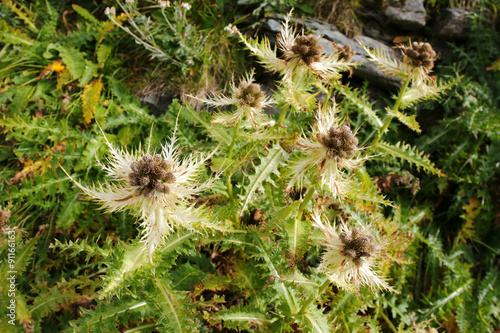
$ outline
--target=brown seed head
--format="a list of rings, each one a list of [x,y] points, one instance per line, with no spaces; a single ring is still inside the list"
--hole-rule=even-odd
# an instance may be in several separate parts
[[[398,46],[403,52],[403,56],[402,60],[403,62],[415,67],[419,67],[421,66],[429,70],[430,70],[434,67],[434,63],[437,59],[437,55],[430,44],[426,42],[414,42],[409,46]]]
[[[253,107],[258,109],[262,108],[262,102],[264,101],[265,97],[264,93],[261,89],[259,84],[249,83],[245,81],[241,81],[238,87],[234,92],[236,97],[239,101],[239,106],[246,106]]]
[[[343,44],[332,43],[337,53],[340,60],[348,61],[352,60],[353,57],[356,53],[356,51],[352,50],[351,46],[348,44],[341,45]]]
[[[291,50],[294,54],[299,56],[308,66],[315,62],[319,62],[320,61],[323,50],[322,46],[319,43],[319,37],[312,35],[307,35],[305,36],[298,36],[295,38],[293,46],[292,45]]]
[[[171,191],[165,183],[174,183],[176,179],[171,171],[171,167],[159,154],[153,155],[155,156],[146,155],[138,162],[132,162],[131,167],[132,171],[129,175],[130,184],[133,186],[138,186],[138,192],[148,198],[152,194],[154,190],[163,193],[168,193]]]
[[[344,256],[351,259],[356,265],[360,266],[362,263],[362,257],[370,257],[374,253],[375,249],[375,245],[373,244],[374,238],[373,236],[362,231],[358,227],[354,227],[350,233],[346,232],[339,233],[339,238],[344,245],[340,252]]]
[[[337,157],[342,158],[350,158],[354,157],[357,147],[358,143],[358,139],[354,135],[349,127],[345,125],[339,128],[332,127],[328,130],[327,134],[318,134],[317,138],[319,142],[323,144],[328,150],[328,157],[333,158]]]

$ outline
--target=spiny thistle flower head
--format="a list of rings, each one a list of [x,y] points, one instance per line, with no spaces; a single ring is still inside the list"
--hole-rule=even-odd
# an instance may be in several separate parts
[[[290,12],[286,17],[282,25],[281,30],[277,37],[278,46],[282,53],[282,57],[278,57],[276,48],[272,49],[269,40],[265,37],[260,41],[248,39],[239,32],[241,41],[257,56],[262,64],[270,70],[282,73],[283,77],[286,82],[292,82],[295,75],[308,74],[313,74],[326,81],[340,78],[340,72],[346,71],[350,71],[354,64],[342,58],[336,53],[329,55],[323,53],[323,47],[321,46],[319,37],[312,35],[298,35],[295,30],[289,24],[292,12]]]
[[[422,66],[430,71],[434,67],[434,63],[437,59],[437,55],[430,44],[426,42],[414,42],[409,46],[399,46],[403,53],[402,61],[414,67],[418,67]]]
[[[150,258],[153,255],[155,248],[162,244],[165,236],[178,228],[183,228],[194,230],[198,227],[218,228],[215,225],[205,222],[206,211],[196,208],[190,201],[194,196],[207,189],[213,184],[214,178],[202,182],[200,178],[205,171],[204,163],[210,157],[199,154],[194,154],[182,159],[176,145],[175,132],[169,143],[163,146],[160,152],[152,155],[149,148],[145,151],[140,149],[134,152],[129,152],[123,149],[117,149],[106,140],[107,145],[111,153],[108,165],[100,164],[112,181],[85,187],[68,175],[85,193],[102,204],[103,208],[110,212],[115,212],[129,209],[141,220],[142,240],[149,251]]]
[[[237,86],[233,83],[231,84],[232,96],[226,96],[222,94],[217,94],[210,98],[198,98],[194,96],[189,96],[201,101],[210,106],[219,107],[233,105],[237,107],[236,111],[232,113],[221,112],[214,117],[212,123],[235,124],[244,119],[248,120],[254,127],[270,122],[264,112],[265,108],[274,103],[272,99],[266,97],[259,84],[254,83],[254,74],[252,70]]]
[[[293,44],[290,49],[292,54],[289,53],[285,55],[285,59],[289,61],[293,59],[293,57],[299,57],[305,64],[309,66],[313,63],[321,61],[321,55],[323,52],[323,48],[319,42],[319,38],[314,35],[303,35],[295,37]]]
[[[331,158],[336,158],[340,159],[345,158],[352,158],[356,155],[357,151],[358,139],[354,135],[351,130],[349,126],[345,125],[339,127],[332,127],[325,133],[317,133],[317,140],[322,144],[328,149],[327,156]]]
[[[344,45],[336,43],[333,43],[334,48],[336,51],[340,60],[351,61],[352,59],[356,53],[352,48],[350,44],[344,44]]]
[[[288,187],[289,190],[294,186],[301,187],[308,172],[310,171],[314,174],[320,174],[321,178],[321,184],[327,186],[332,193],[339,197],[347,190],[347,182],[345,178],[343,169],[354,169],[358,167],[363,159],[356,157],[359,155],[358,140],[353,133],[350,127],[346,124],[342,124],[335,115],[336,112],[335,105],[332,107],[320,108],[316,117],[317,121],[310,137],[301,136],[297,141],[296,146],[303,154],[303,157],[298,158],[293,164],[292,171],[292,178]]]
[[[429,43],[415,42],[404,45],[399,45],[395,47],[402,51],[402,58],[400,62],[386,52],[376,49],[371,49],[363,45],[369,57],[385,74],[396,76],[410,83],[401,100],[400,109],[404,109],[417,102],[425,99],[436,98],[460,79],[444,84],[438,84],[436,77],[430,75],[434,66],[434,63],[437,59],[437,54]]]
[[[265,99],[265,95],[261,88],[259,84],[249,82],[245,81],[241,81],[238,87],[234,91],[234,95],[238,100],[238,105],[241,107],[250,107],[260,109],[262,109],[262,104]]]
[[[360,228],[356,227],[349,228],[345,223],[341,223],[338,231],[329,224],[323,222],[320,213],[315,212],[312,217],[314,226],[322,231],[323,235],[321,241],[326,247],[326,251],[323,255],[318,270],[328,275],[329,279],[339,287],[351,290],[363,285],[367,285],[373,290],[384,289],[393,290],[384,279],[378,276],[374,269],[375,262],[383,246],[371,233],[369,227]]]
[[[139,162],[132,162],[131,167],[132,171],[129,175],[130,183],[133,186],[137,186],[137,193],[146,197],[150,197],[154,191],[168,194],[170,191],[168,184],[174,183],[176,179],[172,171],[171,165],[164,160],[158,153],[153,156],[146,153]]]

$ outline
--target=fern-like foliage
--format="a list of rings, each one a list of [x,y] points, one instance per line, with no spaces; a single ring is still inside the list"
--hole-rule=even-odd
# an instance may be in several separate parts
[[[428,155],[426,155],[410,145],[403,142],[399,142],[395,145],[383,142],[379,142],[374,148],[376,150],[389,157],[395,158],[406,161],[417,168],[417,170],[423,169],[431,173],[435,174],[439,176],[445,176],[442,172],[434,166],[434,163],[430,160]]]

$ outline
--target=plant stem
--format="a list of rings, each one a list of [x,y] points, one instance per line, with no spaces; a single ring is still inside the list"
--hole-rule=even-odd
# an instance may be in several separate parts
[[[279,117],[278,122],[279,124],[283,123],[286,117],[288,110],[288,106],[284,106],[281,111]]]
[[[403,83],[402,87],[399,93],[396,101],[392,109],[393,113],[394,112],[398,111],[404,95],[406,91],[410,81],[410,77],[408,77]],[[394,116],[390,115],[387,115],[377,137],[376,136],[371,145],[372,146],[376,145],[378,143],[389,126]]]
[[[325,101],[323,107],[323,111],[325,111],[332,94],[335,86],[336,85],[332,84],[329,90],[325,99]]]
[[[232,140],[230,144],[228,153],[227,160],[231,160],[234,148],[235,143],[238,136],[239,129],[241,122],[241,118],[237,123],[234,130]],[[234,200],[231,179],[232,174],[227,174],[226,177],[226,186],[229,198],[231,202]]]
[[[396,328],[387,316],[385,315],[384,311],[380,311],[380,314],[385,321],[388,325],[391,330],[395,333],[398,333],[398,330]]]
[[[330,284],[330,280],[327,278],[324,282],[319,288],[317,294],[315,295],[310,296],[305,302],[299,311],[298,314],[301,315],[305,313],[309,305],[320,295],[327,289]]]
[[[238,136],[239,129],[241,122],[241,118],[237,123],[234,130],[232,140],[229,147],[229,150],[227,159],[231,159],[233,151],[237,136]]]
[[[303,212],[307,206],[309,202],[315,193],[315,189],[313,188],[308,188],[308,189],[299,207],[298,213],[297,216],[298,219],[301,219],[302,217]]]

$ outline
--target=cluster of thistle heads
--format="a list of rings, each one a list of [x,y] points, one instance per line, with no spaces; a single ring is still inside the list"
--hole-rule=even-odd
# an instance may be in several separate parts
[[[235,89],[234,94],[238,100],[238,104],[243,107],[247,106],[253,108],[262,109],[265,98],[265,94],[261,89],[260,85],[255,83],[244,81],[240,81],[238,88]]]
[[[169,183],[174,183],[176,179],[174,175],[171,171],[171,167],[158,153],[153,156],[146,153],[139,162],[132,162],[131,167],[132,171],[129,175],[130,185],[137,187],[137,193],[146,197],[150,197],[154,190],[156,191],[167,194],[171,191],[168,186]]]
[[[317,138],[319,142],[323,144],[328,149],[327,153],[327,157],[340,159],[347,158],[352,158],[356,155],[358,146],[358,139],[354,135],[351,129],[348,125],[344,125],[340,127],[331,127],[325,134],[319,133],[317,134]]]
[[[414,67],[418,67],[422,66],[428,70],[430,70],[434,67],[434,63],[437,59],[437,54],[429,43],[425,42],[416,42],[411,43],[410,47],[405,46],[401,47],[403,51],[403,62],[408,64]]]
[[[177,151],[174,134],[171,143],[163,147],[162,154],[139,153],[133,154],[115,149],[107,142],[112,154],[110,166],[105,168],[110,175],[121,182],[121,186],[103,186],[87,188],[76,182],[87,194],[101,201],[110,212],[131,208],[139,209],[143,230],[143,240],[149,248],[151,257],[156,247],[162,243],[164,237],[176,227],[192,228],[193,224],[203,221],[202,213],[197,213],[191,201],[193,196],[206,189],[213,183],[213,179],[201,183],[198,177],[209,157],[199,154],[181,160]],[[296,143],[296,148],[303,153],[292,168],[292,176],[289,187],[300,186],[311,172],[320,173],[321,183],[340,197],[342,184],[347,176],[341,172],[343,168],[352,169],[360,164],[358,140],[348,124],[342,124],[336,118],[335,106],[331,108],[320,106],[316,117],[317,123],[310,137],[300,137]],[[295,75],[309,75],[327,83],[339,78],[340,72],[350,71],[354,65],[351,61],[355,52],[347,45],[334,45],[334,55],[325,55],[318,37],[313,35],[297,35],[288,25],[288,16],[277,41],[283,54],[279,57],[265,38],[262,42],[248,40],[237,30],[241,40],[260,60],[264,66],[283,75],[283,83],[293,89]],[[384,289],[391,288],[371,271],[372,263],[380,247],[367,228],[354,227],[351,231],[343,224],[343,231],[338,233],[329,226],[323,226],[320,218],[313,217],[315,225],[324,232],[328,250],[320,266],[334,268],[328,271],[331,280],[339,282],[360,280]],[[235,105],[237,109],[235,113],[216,116],[212,122],[224,122],[231,126],[239,126],[241,120],[246,119],[256,126],[266,117],[262,110],[274,102],[265,96],[259,85],[253,82],[253,72],[237,86],[232,86],[233,94],[229,97],[218,95],[203,101],[214,106]],[[431,70],[438,55],[429,44],[415,42],[408,46],[400,47],[403,51],[403,63]],[[392,68],[393,64],[389,62],[386,68]],[[316,182],[310,181],[311,187]]]
[[[362,258],[369,258],[376,251],[376,247],[374,243],[374,237],[370,234],[365,231],[362,231],[359,227],[354,227],[350,232],[346,231],[339,233],[339,238],[344,246],[340,249],[340,253],[346,257],[351,259],[353,263],[357,266],[362,266]]]

